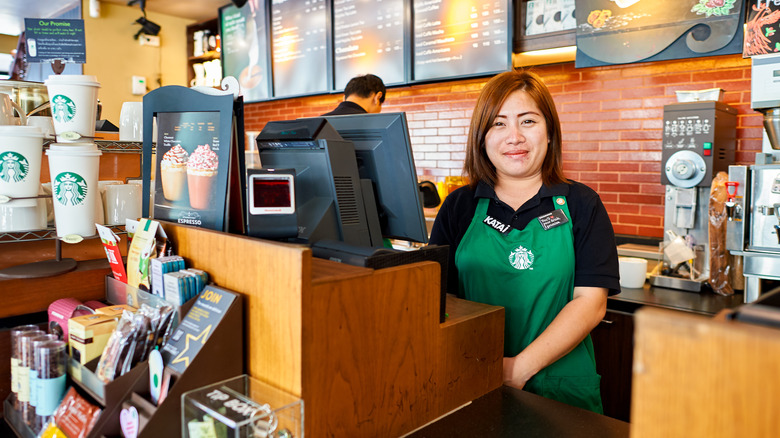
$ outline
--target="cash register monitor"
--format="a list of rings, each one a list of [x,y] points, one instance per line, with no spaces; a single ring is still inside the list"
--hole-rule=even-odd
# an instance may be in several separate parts
[[[417,178],[405,113],[377,113],[375,114],[359,114],[324,117],[343,139],[350,141],[354,144],[360,178],[372,180],[381,229],[383,237],[424,243],[428,243],[428,235]]]
[[[276,173],[277,178],[287,173],[294,185],[294,213],[276,212],[271,209],[259,209],[253,214],[253,203],[260,199],[264,205],[268,198],[263,196],[248,196],[248,234],[256,237],[279,238],[286,235],[289,241],[312,244],[322,240],[340,241],[357,246],[374,246],[373,241],[382,241],[377,229],[373,234],[369,228],[353,144],[342,139],[323,117],[285,121],[275,121],[267,123],[257,138],[258,151],[263,170],[246,169],[250,183],[264,174]],[[250,184],[250,188],[267,191],[276,186]],[[264,213],[277,213],[272,217]],[[283,231],[292,229],[291,233]]]

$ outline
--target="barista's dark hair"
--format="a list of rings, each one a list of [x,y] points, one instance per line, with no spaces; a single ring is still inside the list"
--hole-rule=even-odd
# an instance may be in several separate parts
[[[384,102],[386,95],[386,88],[382,80],[378,76],[371,74],[367,74],[365,75],[357,76],[351,79],[346,86],[344,92],[345,99],[352,95],[356,95],[362,98],[368,98],[374,93],[382,92],[380,103]]]
[[[475,185],[481,180],[495,187],[497,180],[496,168],[488,158],[485,145],[486,134],[492,126],[501,108],[509,95],[516,91],[524,91],[537,104],[546,123],[549,142],[546,155],[541,170],[543,183],[547,186],[569,181],[564,176],[562,165],[562,136],[559,118],[551,94],[541,78],[533,72],[520,70],[501,73],[488,81],[481,91],[472,115],[467,141],[464,173],[469,177],[471,185]]]

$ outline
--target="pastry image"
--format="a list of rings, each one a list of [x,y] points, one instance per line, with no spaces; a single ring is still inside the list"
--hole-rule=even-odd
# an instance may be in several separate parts
[[[170,201],[177,201],[181,199],[183,194],[186,183],[188,154],[180,145],[176,145],[165,153],[161,160],[160,167],[163,196]]]
[[[209,145],[205,144],[197,147],[190,156],[187,162],[187,173],[188,189],[190,204],[192,208],[202,210],[207,209],[211,201],[214,188],[214,183],[217,173],[218,161],[218,157],[216,153],[210,149]]]

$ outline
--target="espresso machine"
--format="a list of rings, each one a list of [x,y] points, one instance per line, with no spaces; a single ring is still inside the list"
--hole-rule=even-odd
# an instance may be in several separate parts
[[[737,109],[719,101],[696,101],[665,105],[663,119],[663,139],[661,181],[665,186],[664,243],[664,266],[669,267],[662,272],[655,273],[649,277],[650,285],[692,292],[701,292],[703,284],[709,280],[708,221],[708,211],[710,188],[713,177],[718,171],[726,171],[734,161],[735,152]]]
[[[762,152],[756,154],[755,164],[750,166],[729,166],[729,174],[727,211],[728,215],[726,248],[733,254],[743,256],[743,274],[745,278],[744,301],[749,303],[757,299],[767,286],[780,282],[780,54],[753,56],[751,78],[751,108],[764,114]]]

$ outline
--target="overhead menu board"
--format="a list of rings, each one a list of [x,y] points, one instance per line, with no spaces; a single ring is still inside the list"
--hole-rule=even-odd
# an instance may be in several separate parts
[[[353,76],[370,73],[380,76],[386,85],[406,82],[405,74],[404,49],[405,21],[404,0],[334,0],[334,51],[335,89],[342,90]]]
[[[327,10],[325,0],[271,0],[272,62],[274,97],[281,97],[311,94],[328,91],[327,70]]]
[[[509,7],[507,0],[473,0],[459,1],[453,4],[444,0],[413,0],[413,80],[417,81],[434,79],[476,75],[507,70],[510,66]]]
[[[244,97],[245,102],[260,101],[271,97],[268,55],[268,40],[267,15],[261,1],[258,7],[255,2],[249,2],[239,9],[231,4],[223,7],[219,11],[223,76],[233,76],[239,80],[241,93]]]

